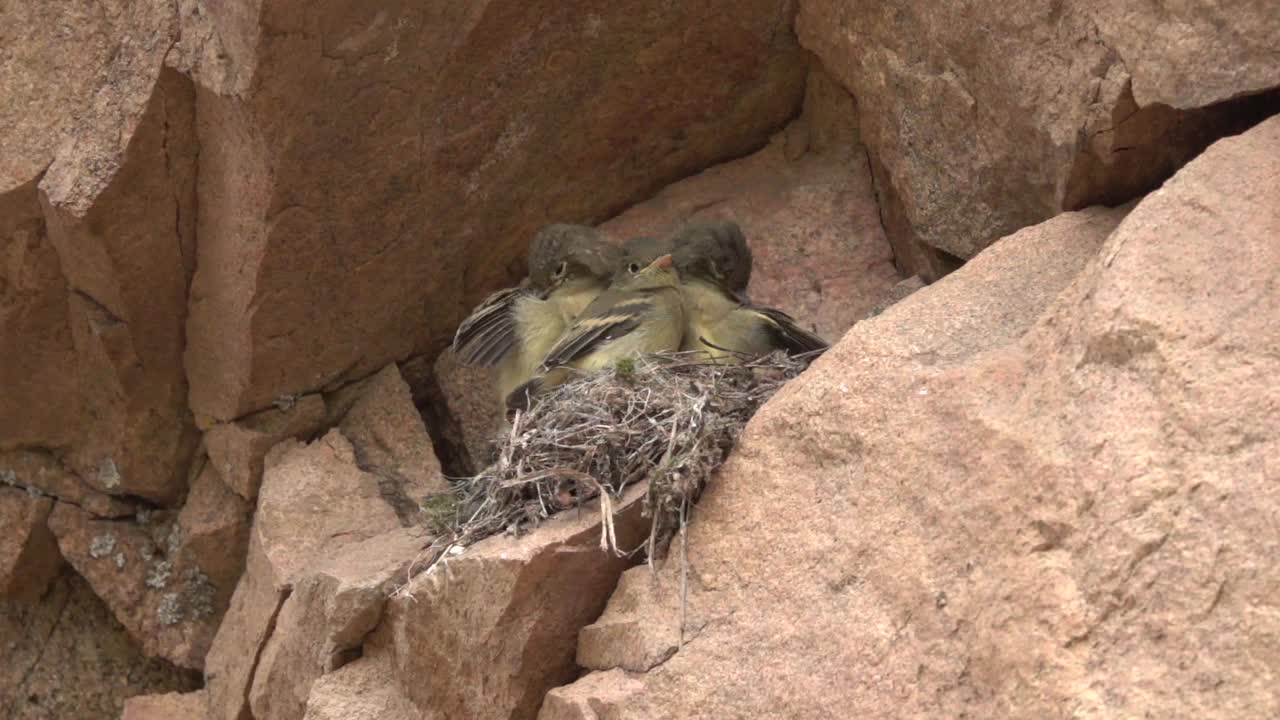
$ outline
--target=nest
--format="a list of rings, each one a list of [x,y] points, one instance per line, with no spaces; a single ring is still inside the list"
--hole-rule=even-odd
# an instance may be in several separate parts
[[[661,557],[712,473],[723,463],[743,427],[765,401],[808,365],[809,359],[776,353],[737,364],[716,363],[690,353],[670,353],[620,361],[613,369],[571,380],[536,399],[527,412],[515,414],[508,432],[498,439],[497,459],[480,474],[457,483],[453,493],[429,499],[426,509],[437,538],[427,553],[432,565],[485,537],[500,533],[519,533],[553,515],[599,496],[602,516],[602,548],[625,556],[638,551],[619,549],[613,534],[612,504],[628,487],[649,480],[643,511],[652,522],[648,541],[643,545],[651,562]]]

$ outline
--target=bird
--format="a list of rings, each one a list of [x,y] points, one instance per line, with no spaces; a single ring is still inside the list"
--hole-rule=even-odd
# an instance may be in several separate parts
[[[610,243],[594,228],[582,225],[552,224],[540,229],[530,241],[528,286],[500,290],[490,295],[458,326],[453,343],[454,352],[461,363],[468,366],[497,367],[495,387],[500,400],[534,376],[543,358],[584,309],[607,287],[623,256],[623,251]]]
[[[722,248],[719,261],[723,265],[724,287],[744,297],[751,277],[753,258],[745,237],[738,223],[731,220],[687,223],[668,237],[662,239],[646,236],[632,238],[625,243],[624,249],[629,259],[628,268],[633,274],[661,255],[669,253],[689,243],[714,244]]]
[[[689,245],[709,249],[697,252],[706,252],[715,247],[715,259],[720,282],[725,288],[739,295],[745,295],[752,274],[753,256],[744,234],[739,224],[731,220],[718,220],[707,222],[688,223],[677,230],[667,241],[672,250]]]
[[[678,278],[672,254],[663,254],[634,273],[631,268],[636,256],[624,257],[609,288],[593,301],[547,353],[541,364],[540,373],[507,395],[507,409],[527,408],[531,399],[566,381],[577,372],[594,372],[613,366],[618,360],[642,354],[678,350],[686,322]]]
[[[697,231],[686,235],[673,254],[673,261],[680,277],[680,289],[686,313],[686,325],[680,350],[704,352],[710,359],[734,362],[746,357],[761,356],[779,348],[792,355],[818,353],[827,349],[828,343],[815,334],[801,328],[795,319],[780,310],[751,304],[729,285],[742,285],[750,272],[750,251],[741,232]],[[747,270],[743,271],[744,257]]]

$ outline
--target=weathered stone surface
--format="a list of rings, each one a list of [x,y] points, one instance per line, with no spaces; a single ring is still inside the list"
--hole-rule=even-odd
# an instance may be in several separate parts
[[[49,241],[39,204],[36,178],[8,190],[0,189],[0,347],[14,349],[0,354],[0,429],[0,450],[29,445],[65,446],[72,442],[78,422],[78,390],[75,351],[67,318],[67,291],[55,249]],[[0,158],[7,156],[10,148],[7,140]],[[1,33],[13,32],[0,21]],[[0,173],[10,166],[0,160]],[[11,5],[6,5],[0,12],[8,14]],[[13,106],[7,105],[0,113],[6,113]]]
[[[99,519],[66,503],[58,503],[48,520],[62,554],[88,582],[149,655],[162,657],[182,667],[202,669],[205,657],[241,570],[248,525],[247,507],[207,469],[194,483],[186,505],[173,523],[157,518],[144,522]]]
[[[121,82],[108,86],[80,133],[60,153],[40,184],[49,240],[57,250],[69,293],[68,316],[77,357],[82,411],[87,417],[66,460],[77,473],[101,491],[137,495],[163,503],[179,499],[196,437],[186,405],[186,387],[182,359],[187,285],[194,259],[194,96],[189,80],[171,71],[156,74],[167,43],[157,34],[158,55],[138,60],[139,67],[118,68]],[[152,73],[144,73],[145,62],[158,64]]]
[[[358,465],[379,478],[379,488],[405,524],[420,522],[420,503],[427,495],[447,491],[451,487],[445,479],[422,417],[414,405],[410,390],[395,364],[391,364],[361,384],[353,403],[342,419],[339,427],[353,445]]]
[[[1280,267],[1280,121],[1278,117],[1241,136],[1221,141],[1131,211],[1087,264],[1043,253],[1036,234],[1096,239],[1102,219],[1087,226],[1048,223],[997,244],[960,270],[863,323],[762,409],[700,504],[690,535],[690,611],[708,619],[696,640],[643,677],[644,686],[613,715],[620,718],[782,716],[1044,717],[1053,715],[1268,718],[1280,711],[1276,692],[1280,541],[1269,530],[1276,508],[1272,459],[1279,451],[1280,298],[1273,292]],[[1014,310],[956,320],[955,296],[988,294]],[[1056,298],[1038,285],[1053,273],[1075,277]],[[667,566],[664,586],[676,593],[678,569]],[[1009,273],[1010,265],[1041,272]]]
[[[62,561],[56,541],[46,525],[53,504],[52,500],[16,488],[0,486],[0,528],[4,529],[0,541],[0,599],[34,601],[42,596],[62,565]]]
[[[635,672],[644,672],[668,659],[683,643],[693,639],[701,628],[701,620],[696,617],[682,617],[678,593],[673,593],[661,586],[662,579],[647,565],[625,571],[602,616],[579,633],[576,659],[578,664],[592,670],[607,670],[618,668]]]
[[[914,275],[909,278],[902,280],[882,293],[873,308],[868,312],[868,316],[878,315],[891,306],[926,286],[924,280],[918,275]]]
[[[285,439],[307,440],[324,426],[326,415],[325,400],[317,393],[296,398],[279,408],[273,408],[249,415],[234,422],[217,424],[207,430],[204,437],[204,442],[210,461],[226,484],[247,500],[255,500],[262,480],[264,458],[271,448]]]
[[[627,701],[631,694],[643,688],[643,683],[621,669],[592,673],[572,684],[548,691],[537,720],[597,720],[608,717]]]
[[[314,683],[325,673],[344,666],[381,618],[385,601],[394,588],[407,582],[406,569],[430,541],[418,528],[397,530],[344,547],[320,561],[293,585],[293,590],[281,608],[273,630],[260,655],[249,698],[254,716],[276,720],[298,720],[305,714]],[[382,682],[392,686],[390,667],[384,662],[387,672]]]
[[[759,0],[651,8],[596,1],[572,6],[549,2],[521,5],[391,2],[371,6],[267,0],[253,5],[210,8],[230,69],[214,81],[197,72],[201,156],[199,250],[187,336],[192,410],[222,422],[263,407],[280,395],[304,393],[368,374],[390,361],[442,348],[463,315],[487,293],[515,280],[529,236],[539,225],[558,220],[593,222],[676,178],[755,148],[797,108],[803,87],[804,59],[790,28],[794,6],[789,0]]]
[[[768,147],[749,157],[721,165],[668,187],[652,199],[638,205],[600,227],[618,239],[644,235],[665,235],[691,220],[726,218],[739,222],[753,251],[753,271],[748,294],[753,302],[782,309],[833,342],[872,307],[882,292],[900,279],[893,266],[891,249],[885,238],[863,152],[850,142],[822,146],[822,151],[808,152],[808,124],[779,135]]]
[[[284,602],[314,565],[344,547],[401,528],[394,509],[380,496],[376,477],[358,469],[352,445],[336,428],[309,445],[287,440],[272,450],[265,459],[265,471],[251,534],[245,573],[237,586],[224,621],[219,628],[206,663],[210,709],[214,717],[233,720],[245,716],[261,649],[271,636]],[[303,602],[299,608],[305,611],[313,606]]]
[[[6,3],[0,10],[0,47],[4,48],[4,62],[0,63],[0,96],[7,99],[0,111],[0,195],[39,176],[53,161],[60,145],[76,132],[86,130],[79,120],[101,109],[95,105],[106,99],[98,93],[104,85],[127,78],[127,70],[155,64],[140,70],[153,78],[158,67],[156,43],[165,43],[169,31],[163,14],[173,14],[162,0],[109,0],[89,6],[76,1],[56,1],[37,3]]]
[[[1275,110],[1275,99],[1187,113],[1149,104],[1160,97],[1184,108],[1239,94],[1247,87],[1280,86],[1280,61],[1256,49],[1274,45],[1275,21],[1251,23],[1249,18],[1271,11],[1263,0],[1193,9],[1159,10],[1122,3],[1025,3],[931,4],[837,0],[802,0],[796,26],[801,40],[858,99],[862,137],[870,151],[887,227],[902,272],[934,279],[1000,237],[1066,209],[1123,202],[1153,188],[1216,137],[1238,131]],[[1217,84],[1222,68],[1237,68],[1232,59],[1246,56],[1256,61],[1240,70],[1239,83]],[[1235,45],[1230,51],[1204,58],[1199,47]],[[1155,65],[1175,51],[1181,57],[1177,66]],[[1190,84],[1204,89],[1200,94],[1173,90]],[[1169,92],[1141,90],[1164,86],[1165,77],[1172,81]],[[1138,75],[1139,101],[1131,90],[1133,74]]]
[[[1280,64],[1274,50],[1280,43],[1280,16],[1268,0],[1218,0],[1213,2],[1173,3],[1146,7],[1115,0],[1099,4],[1093,16],[1104,42],[1118,53],[1133,77],[1133,93],[1140,107],[1158,103],[1177,108],[1195,108],[1280,86]]]
[[[482,541],[429,572],[418,575],[402,594],[388,602],[387,623],[397,682],[423,718],[476,717],[534,718],[547,690],[575,678],[574,651],[578,629],[597,617],[628,561],[600,551],[599,511],[588,505],[576,519],[572,512],[554,518],[521,538],[495,536]],[[636,488],[615,505],[618,543],[623,549],[637,546],[649,529],[639,516],[641,488]]]
[[[389,652],[380,648],[366,649],[365,655],[358,660],[319,678],[313,686],[307,702],[304,720],[413,720],[420,717],[392,679],[393,674]]]
[[[148,659],[81,577],[69,572],[54,581],[48,593],[36,604],[0,601],[0,641],[4,662],[0,662],[0,716],[10,720],[111,719],[119,717],[126,697],[143,693],[160,693],[195,689],[200,683],[199,673],[180,671],[160,659]]]
[[[207,702],[206,693],[202,690],[188,693],[171,693],[135,696],[126,700],[120,720],[204,720],[207,716]]]
[[[494,455],[494,442],[503,419],[502,410],[496,399],[491,371],[483,368],[469,368],[459,364],[451,349],[446,349],[440,353],[433,367],[439,390],[439,401],[446,409],[455,429],[454,445],[466,454],[466,461],[474,474],[488,465]]]
[[[0,485],[8,485],[25,490],[32,490],[76,506],[95,516],[105,518],[119,518],[133,515],[137,509],[136,503],[95,491],[74,474],[66,469],[58,459],[48,452],[36,450],[14,450],[6,452],[0,451]]]

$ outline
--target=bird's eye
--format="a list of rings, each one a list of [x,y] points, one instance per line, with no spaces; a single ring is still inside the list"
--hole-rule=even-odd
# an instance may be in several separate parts
[[[642,269],[641,265],[637,262],[633,262],[629,263],[627,267],[628,271],[633,274],[638,272]]]
[[[554,277],[557,278],[563,277],[567,271],[567,262],[562,261],[556,268],[553,274]]]

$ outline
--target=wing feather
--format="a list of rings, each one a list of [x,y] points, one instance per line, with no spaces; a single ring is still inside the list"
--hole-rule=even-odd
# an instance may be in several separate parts
[[[514,303],[521,297],[532,293],[524,288],[509,288],[491,294],[458,326],[453,343],[453,351],[463,365],[487,367],[497,363],[514,346],[515,334]]]

